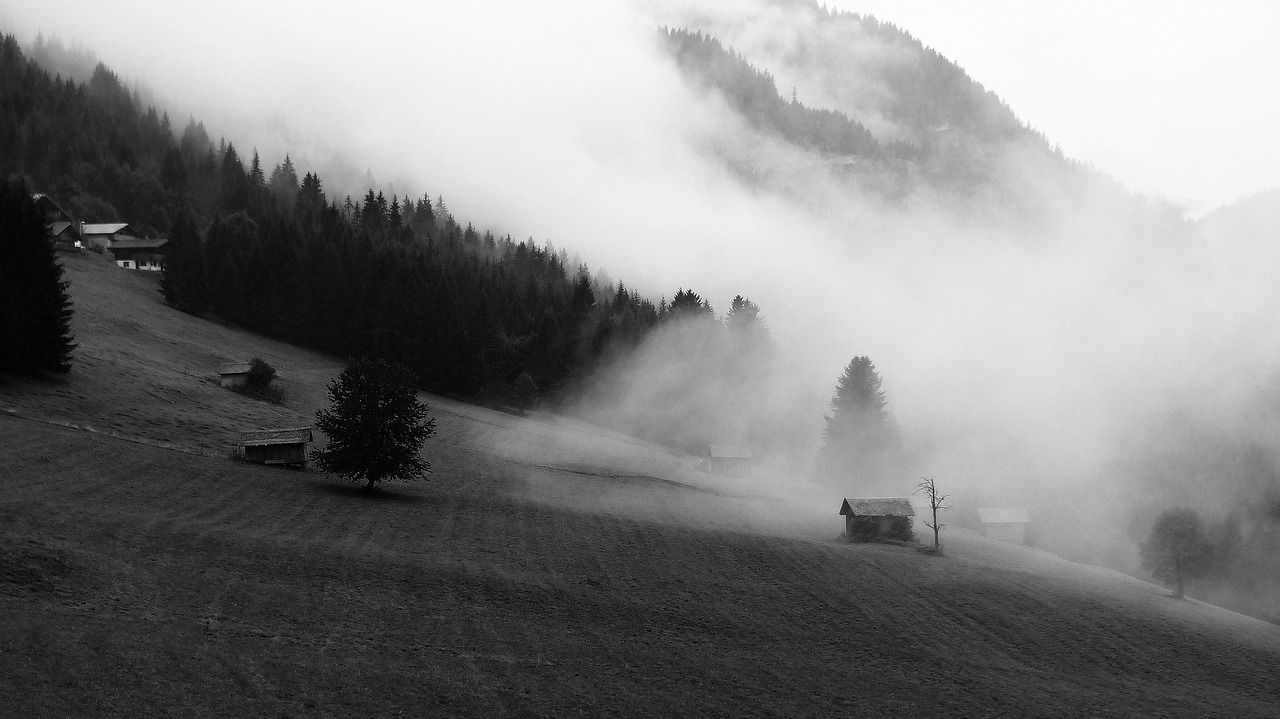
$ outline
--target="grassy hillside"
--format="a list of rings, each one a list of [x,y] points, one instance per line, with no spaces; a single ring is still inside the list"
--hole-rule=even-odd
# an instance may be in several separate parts
[[[598,429],[549,417],[518,418],[428,396],[441,431],[427,446],[437,472],[429,483],[398,486],[372,497],[320,474],[260,468],[226,458],[239,426],[307,423],[341,363],[173,312],[159,304],[153,278],[121,271],[95,255],[66,259],[77,309],[78,367],[64,380],[6,379],[1,399],[0,452],[0,716],[325,716],[746,715],[813,716],[877,714],[1019,716],[1273,716],[1280,694],[1280,628],[1187,600],[1128,577],[954,532],[945,558],[930,558],[901,547],[842,544],[836,507],[780,474],[745,486],[695,473],[690,458]],[[281,370],[288,398],[277,407],[217,388],[216,362],[259,354]]]

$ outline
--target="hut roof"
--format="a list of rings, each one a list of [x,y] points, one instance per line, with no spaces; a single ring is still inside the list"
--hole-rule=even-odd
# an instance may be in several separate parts
[[[248,373],[251,369],[251,362],[238,362],[222,363],[220,367],[219,375],[240,374]]]
[[[120,223],[88,223],[83,226],[83,233],[87,235],[108,235],[120,232],[126,228],[130,227],[128,223]]]
[[[313,433],[311,427],[294,428],[267,430],[242,431],[240,435],[240,444],[247,446],[256,446],[300,443],[313,441]]]
[[[1001,508],[978,508],[979,519],[983,524],[1004,523],[1029,523],[1029,517],[1026,508],[1022,507],[1003,507]]]
[[[750,459],[752,455],[749,448],[741,445],[721,445],[713,444],[708,446],[708,453],[711,458],[731,458]]]
[[[109,249],[156,249],[168,243],[168,239],[162,238],[144,238],[126,237],[128,238],[116,240],[111,242]]]
[[[869,516],[914,516],[915,512],[908,498],[902,497],[871,497],[867,498],[844,498],[840,511],[840,515]]]

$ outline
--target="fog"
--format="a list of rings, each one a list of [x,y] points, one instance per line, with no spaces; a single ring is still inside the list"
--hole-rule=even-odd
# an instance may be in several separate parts
[[[759,303],[780,349],[771,385],[757,394],[750,415],[783,418],[797,445],[764,460],[804,481],[839,372],[855,354],[873,358],[913,463],[900,480],[903,495],[925,474],[964,507],[1027,505],[1041,521],[1043,544],[1068,556],[1133,567],[1135,527],[1167,503],[1201,501],[1226,511],[1225,493],[1199,492],[1176,469],[1148,471],[1144,456],[1166,456],[1170,437],[1150,430],[1180,416],[1184,428],[1251,429],[1250,437],[1272,448],[1274,433],[1258,431],[1260,411],[1274,406],[1280,291],[1266,270],[1277,261],[1275,236],[1239,236],[1228,217],[1216,235],[1185,219],[1177,209],[1137,197],[1099,177],[1083,182],[1059,176],[1033,151],[1011,145],[997,158],[1035,212],[1024,218],[1000,203],[962,208],[925,190],[892,204],[857,194],[823,161],[752,130],[715,95],[690,86],[656,43],[659,24],[708,31],[773,72],[784,95],[793,84],[803,103],[847,111],[884,140],[912,133],[876,111],[884,91],[869,78],[824,76],[796,44],[809,37],[805,25],[779,23],[776,10],[750,4],[638,2],[364,4],[228,2],[205,14],[160,2],[75,3],[46,0],[13,4],[0,16],[26,43],[39,30],[88,45],[127,81],[145,84],[181,128],[190,114],[249,156],[256,147],[268,169],[290,152],[299,172],[319,170],[331,199],[362,194],[369,182],[401,195],[442,194],[455,218],[499,234],[552,242],[656,301],[682,287],[695,289],[722,314],[737,293]],[[651,400],[653,380],[669,369],[650,347],[610,397],[621,406]],[[892,61],[893,47],[858,46],[870,61]]]

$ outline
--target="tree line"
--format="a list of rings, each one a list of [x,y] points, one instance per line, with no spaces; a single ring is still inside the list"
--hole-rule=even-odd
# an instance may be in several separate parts
[[[532,383],[540,394],[557,396],[597,368],[631,351],[658,325],[684,317],[696,292],[680,290],[671,303],[647,299],[621,282],[606,282],[550,245],[495,236],[456,221],[441,197],[391,198],[371,187],[361,200],[330,198],[318,173],[299,173],[288,156],[268,170],[255,150],[246,161],[232,142],[213,141],[203,124],[191,118],[179,134],[166,113],[147,105],[101,62],[95,66],[87,83],[51,75],[24,55],[13,35],[0,37],[0,169],[17,172],[76,217],[94,221],[127,221],[141,233],[169,237],[161,288],[166,302],[188,313],[215,316],[279,338],[345,356],[381,357],[408,365],[426,388],[484,400],[527,401]],[[52,63],[59,46],[41,46]]]

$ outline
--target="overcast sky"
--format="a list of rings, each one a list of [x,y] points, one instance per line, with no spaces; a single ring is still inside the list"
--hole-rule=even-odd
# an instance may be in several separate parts
[[[1280,118],[1280,4],[1271,0],[1043,0],[1030,3],[1013,0],[838,0],[827,5],[878,17],[901,27],[965,68],[971,76],[1002,97],[1024,121],[1041,131],[1073,157],[1095,164],[1133,189],[1185,203],[1196,213],[1280,185],[1280,134],[1275,131]]]

